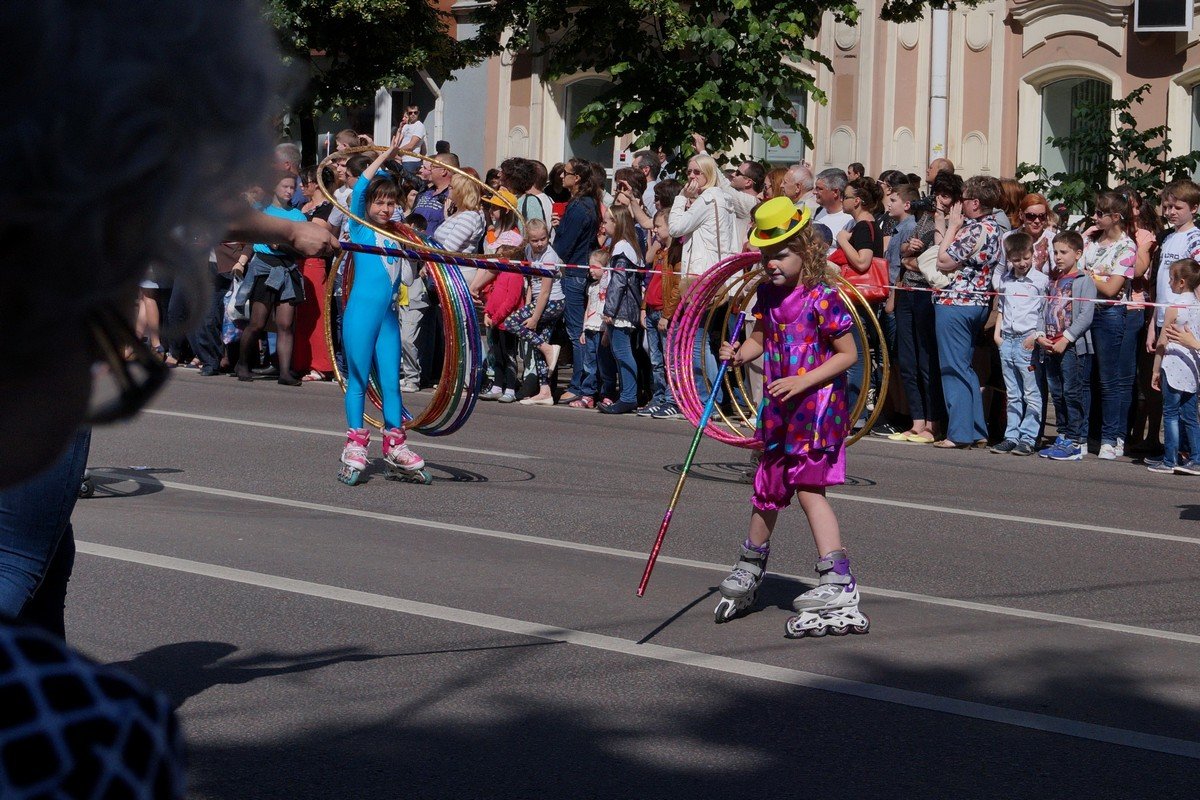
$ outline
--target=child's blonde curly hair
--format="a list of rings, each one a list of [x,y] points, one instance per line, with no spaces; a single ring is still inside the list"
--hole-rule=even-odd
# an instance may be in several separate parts
[[[810,288],[820,283],[836,288],[840,271],[827,260],[827,247],[823,239],[814,233],[813,228],[815,223],[809,222],[795,234],[780,243],[783,249],[801,258],[803,263],[800,272],[799,283]]]

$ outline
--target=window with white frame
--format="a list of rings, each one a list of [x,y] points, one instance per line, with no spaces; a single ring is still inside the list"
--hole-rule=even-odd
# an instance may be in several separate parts
[[[1047,138],[1066,136],[1076,132],[1086,123],[1075,116],[1074,111],[1082,102],[1106,102],[1112,98],[1112,86],[1108,82],[1088,77],[1073,77],[1055,81],[1044,86],[1041,91],[1041,140],[1040,163],[1050,175],[1060,172],[1072,173],[1086,167],[1089,160],[1096,156],[1076,149],[1066,149],[1055,147],[1047,143]]]
[[[792,113],[787,119],[781,120],[773,119],[769,121],[770,126],[780,138],[780,145],[768,145],[764,136],[755,131],[752,141],[752,157],[764,160],[773,166],[787,166],[804,161],[805,150],[803,137],[799,130],[807,123],[807,97],[805,93],[796,93],[789,96],[792,103]]]
[[[608,86],[608,82],[598,78],[587,78],[567,84],[565,95],[565,114],[564,157],[581,159],[600,163],[610,169],[613,163],[615,142],[612,136],[601,140],[598,144],[593,142],[593,129],[577,128],[578,117],[583,108],[598,98]]]

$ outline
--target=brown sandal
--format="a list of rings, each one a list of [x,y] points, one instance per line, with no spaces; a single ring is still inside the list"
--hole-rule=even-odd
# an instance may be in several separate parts
[[[570,408],[583,409],[592,409],[596,406],[593,397],[579,397],[574,400],[569,402],[568,405]]]

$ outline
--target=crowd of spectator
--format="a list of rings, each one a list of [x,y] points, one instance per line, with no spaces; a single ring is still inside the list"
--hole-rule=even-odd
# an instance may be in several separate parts
[[[850,373],[851,394],[868,392],[867,412],[883,405],[871,433],[895,441],[961,449],[991,444],[993,452],[1077,461],[1091,449],[1107,460],[1134,453],[1165,458],[1158,470],[1200,473],[1194,375],[1188,380],[1172,358],[1185,357],[1197,331],[1189,332],[1192,260],[1200,255],[1200,233],[1191,222],[1200,204],[1200,188],[1179,180],[1151,199],[1124,185],[1098,195],[1091,218],[1075,219],[1014,179],[958,175],[948,159],[935,159],[924,176],[889,169],[872,178],[860,163],[815,172],[806,163],[768,169],[754,159],[719,164],[696,135],[691,158],[668,160],[661,151],[643,150],[610,176],[603,165],[575,158],[552,166],[516,156],[479,175],[439,141],[432,156],[399,160],[394,221],[405,223],[442,249],[562,265],[559,279],[527,279],[485,271],[463,270],[484,326],[488,373],[481,399],[674,419],[682,417],[665,376],[664,350],[674,311],[694,280],[722,259],[744,249],[752,212],[762,201],[783,195],[809,214],[829,247],[830,263],[860,284],[884,284],[868,296],[884,339],[868,325],[868,345],[877,368],[886,349],[893,370],[883,395],[880,368],[866,387],[861,364]],[[267,375],[291,386],[334,376],[323,323],[327,294],[342,302],[342,272],[323,259],[290,260],[286,253],[260,245],[224,245],[213,254],[214,290],[206,323],[191,336],[160,341],[156,327],[160,306],[170,321],[187,313],[174,297],[164,305],[151,275],[144,285],[138,329],[169,363],[198,366],[205,376],[229,372],[244,381]],[[337,151],[321,169],[303,168],[295,145],[278,146],[279,183],[247,195],[268,214],[325,221],[333,232],[346,230],[342,207],[371,156],[344,152],[371,140],[348,129],[336,136]],[[435,383],[441,343],[436,299],[419,264],[403,263],[397,297],[403,333],[402,390],[414,393]],[[403,149],[422,155],[428,150],[418,108],[409,107],[398,135]],[[695,342],[696,371],[713,376],[722,331],[712,331]],[[751,364],[747,384],[753,387],[761,371]],[[1056,436],[1044,431],[1052,407]]]

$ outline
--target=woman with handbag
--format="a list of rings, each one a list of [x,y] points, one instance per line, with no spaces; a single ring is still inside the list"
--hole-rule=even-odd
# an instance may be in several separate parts
[[[831,255],[830,260],[841,268],[844,277],[857,287],[869,304],[872,312],[879,318],[888,293],[888,273],[884,258],[884,237],[874,218],[882,201],[882,191],[874,180],[863,177],[849,183],[843,193],[843,210],[854,218],[853,227],[836,233],[835,242],[837,248]],[[863,367],[860,359],[848,370],[849,402],[852,409],[862,389]],[[869,326],[868,345],[874,366],[872,383],[877,387],[883,365],[878,350],[884,344],[879,342],[873,326]],[[852,331],[857,349],[862,352],[863,345],[856,326]]]
[[[948,415],[946,438],[934,446],[949,448],[969,448],[980,440],[987,440],[988,432],[979,379],[972,365],[976,341],[988,318],[991,305],[990,293],[992,276],[1003,255],[1001,232],[991,212],[1000,199],[999,181],[988,176],[975,176],[964,183],[961,201],[950,209],[944,236],[938,250],[937,269],[950,276],[950,283],[937,296],[934,309],[942,386]]]
[[[671,237],[683,239],[680,273],[680,296],[684,298],[693,281],[725,257],[739,251],[732,204],[718,182],[718,166],[712,157],[701,153],[689,160],[687,168],[687,183],[673,202],[668,219],[668,231]],[[702,371],[710,383],[715,379],[718,369],[715,351],[702,330],[697,337],[694,361],[700,395],[708,394],[700,376]],[[724,339],[724,331],[716,331],[717,339]],[[723,402],[723,393],[718,390],[717,402]]]

